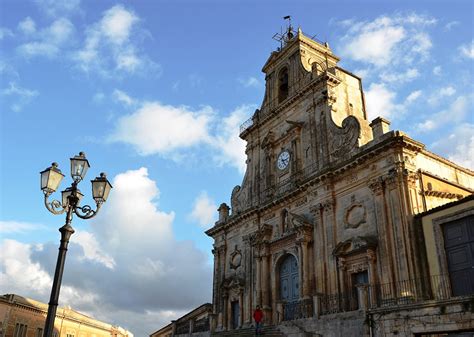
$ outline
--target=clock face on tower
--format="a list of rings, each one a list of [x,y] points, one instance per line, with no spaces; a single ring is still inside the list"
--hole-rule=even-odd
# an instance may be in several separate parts
[[[279,155],[277,159],[277,165],[278,169],[283,170],[287,168],[289,164],[290,160],[290,154],[287,150],[283,150]]]

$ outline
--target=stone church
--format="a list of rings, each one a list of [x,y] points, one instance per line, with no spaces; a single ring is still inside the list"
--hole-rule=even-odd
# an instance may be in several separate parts
[[[264,312],[265,324],[330,336],[377,335],[377,331],[390,331],[403,336],[408,324],[387,316],[406,308],[405,318],[420,310],[416,317],[428,317],[446,312],[460,315],[438,321],[446,326],[455,319],[459,331],[474,331],[474,209],[471,196],[474,189],[474,173],[427,150],[424,145],[400,131],[391,131],[387,119],[368,120],[361,79],[338,65],[339,59],[326,43],[319,43],[300,32],[292,32],[291,27],[282,37],[282,47],[271,54],[263,67],[266,83],[265,95],[261,106],[241,128],[240,137],[246,141],[246,172],[241,184],[232,190],[230,207],[224,203],[219,206],[219,221],[205,233],[214,239],[214,270],[212,307],[210,331],[243,331],[253,325],[252,313],[258,304]],[[419,216],[450,203],[467,205],[445,224],[439,221],[426,225]],[[378,328],[384,316],[386,326]]]

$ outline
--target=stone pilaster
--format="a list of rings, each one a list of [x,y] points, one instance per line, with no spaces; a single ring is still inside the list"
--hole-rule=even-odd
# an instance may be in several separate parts
[[[304,241],[301,241],[300,244],[301,249],[302,265],[302,291],[303,299],[307,299],[310,298],[310,289],[309,284],[310,280],[309,269],[309,261],[308,246],[308,242]]]
[[[385,184],[382,176],[369,181],[368,186],[371,191],[373,196],[375,215],[375,219],[379,240],[380,238],[378,249],[382,258],[379,262],[380,272],[380,283],[388,283],[393,282],[396,278],[394,262],[395,260],[395,252],[393,248],[392,232],[389,225],[388,206],[385,199]]]
[[[326,284],[326,280],[327,270],[325,266],[326,256],[326,249],[325,251],[326,242],[324,232],[323,209],[322,204],[318,204],[311,207],[311,212],[313,216],[314,220],[314,224],[313,237],[314,246],[313,253],[314,251],[315,271],[316,277],[315,279],[316,293],[322,294],[327,293]]]

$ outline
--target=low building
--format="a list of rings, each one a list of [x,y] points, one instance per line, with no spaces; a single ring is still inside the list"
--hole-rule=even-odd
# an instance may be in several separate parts
[[[7,294],[0,297],[0,337],[42,337],[48,309],[48,305],[44,303],[40,302],[14,294]],[[69,307],[57,309],[53,337],[133,337],[132,333],[120,327],[105,323],[85,315],[74,310]]]
[[[209,302],[200,306],[164,327],[150,335],[150,337],[192,336],[195,337],[205,337],[210,336],[210,327],[209,322],[212,311],[212,306]]]

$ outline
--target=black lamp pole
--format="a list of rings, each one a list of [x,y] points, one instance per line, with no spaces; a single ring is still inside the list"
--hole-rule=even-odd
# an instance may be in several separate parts
[[[72,220],[72,211],[70,208],[67,213],[66,220],[66,224],[58,230],[61,232],[61,238],[58,256],[52,288],[51,293],[50,300],[48,306],[48,311],[44,331],[45,331],[44,336],[49,337],[53,336],[54,324],[58,303],[59,296],[67,250],[68,245],[70,237],[74,232],[74,230],[70,224]]]
[[[58,255],[46,320],[44,330],[44,337],[52,337],[53,333],[62,279],[67,251],[70,238],[74,231],[71,225],[74,214],[83,219],[89,219],[95,216],[104,202],[105,202],[112,187],[103,173],[92,181],[92,192],[96,205],[96,210],[93,210],[89,205],[79,206],[80,201],[83,196],[77,186],[80,181],[82,181],[89,167],[89,164],[82,151],[78,156],[71,158],[71,174],[74,181],[71,186],[62,191],[62,202],[55,200],[49,202],[48,197],[56,191],[60,183],[64,176],[58,168],[56,163],[53,163],[51,167],[41,172],[41,188],[44,193],[44,200],[46,208],[52,213],[56,215],[66,213],[66,220],[65,225],[60,228],[61,237]]]

